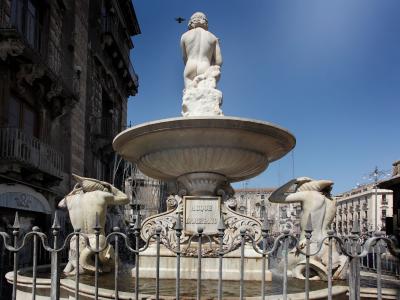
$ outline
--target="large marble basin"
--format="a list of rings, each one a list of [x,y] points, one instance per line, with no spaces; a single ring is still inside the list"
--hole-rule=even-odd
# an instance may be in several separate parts
[[[117,135],[112,143],[116,152],[129,161],[136,163],[139,169],[146,175],[153,178],[164,180],[173,180],[182,175],[194,173],[213,173],[222,175],[232,182],[244,180],[256,176],[267,168],[270,162],[277,160],[289,152],[295,145],[295,137],[285,129],[270,123],[254,120],[230,117],[193,117],[191,118],[173,118],[144,123],[128,129]]]

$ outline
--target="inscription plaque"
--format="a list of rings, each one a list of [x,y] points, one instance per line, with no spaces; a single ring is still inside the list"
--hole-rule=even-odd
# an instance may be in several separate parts
[[[198,196],[184,196],[184,229],[186,233],[190,233],[192,234],[197,233],[197,227],[203,227],[203,233],[208,234],[217,234],[217,225],[219,221],[220,217],[220,205],[221,199],[220,197]]]

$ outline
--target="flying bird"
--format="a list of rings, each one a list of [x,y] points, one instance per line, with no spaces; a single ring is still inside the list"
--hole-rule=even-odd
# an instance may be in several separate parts
[[[186,20],[187,19],[180,17],[178,17],[174,19],[179,23],[179,24]]]

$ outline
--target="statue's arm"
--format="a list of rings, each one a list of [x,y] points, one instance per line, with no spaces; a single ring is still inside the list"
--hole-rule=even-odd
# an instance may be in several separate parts
[[[214,61],[215,65],[221,66],[223,62],[222,57],[221,51],[220,48],[219,41],[217,38],[215,48]]]
[[[110,184],[111,194],[113,194],[113,197],[112,204],[117,205],[122,205],[127,204],[129,203],[129,199],[127,195],[115,187]]]
[[[280,203],[302,202],[307,199],[307,192],[302,192],[288,193],[288,190],[294,185],[300,185],[307,182],[312,181],[312,179],[307,177],[300,177],[290,181],[283,185],[273,192],[269,198],[269,202]]]
[[[185,66],[187,61],[187,56],[186,49],[183,36],[182,36],[180,44],[182,51],[182,55]]]
[[[297,181],[297,179],[293,179],[275,190],[270,196],[269,199],[270,202],[277,203],[285,203],[289,201],[285,200],[291,195],[285,195],[288,191]]]

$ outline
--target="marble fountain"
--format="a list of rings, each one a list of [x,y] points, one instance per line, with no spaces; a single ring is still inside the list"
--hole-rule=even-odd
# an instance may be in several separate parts
[[[163,237],[168,237],[167,243],[162,243],[159,250],[161,255],[159,273],[161,280],[161,299],[174,299],[176,268],[176,256],[173,250],[177,243],[177,238],[174,232],[178,218],[183,227],[180,243],[180,247],[187,250],[181,258],[182,295],[187,299],[195,299],[192,286],[196,279],[198,242],[194,237],[200,229],[203,234],[215,238],[214,242],[219,246],[217,236],[222,219],[225,233],[222,243],[225,249],[235,243],[231,252],[223,257],[224,299],[232,299],[238,296],[238,281],[240,277],[240,242],[234,239],[243,229],[258,242],[262,240],[262,225],[258,219],[243,215],[231,209],[228,201],[233,195],[231,183],[246,180],[258,175],[267,169],[270,163],[283,157],[295,147],[295,137],[286,129],[267,122],[235,117],[224,116],[221,109],[223,93],[216,88],[220,77],[222,61],[218,40],[208,29],[208,21],[203,13],[194,13],[189,22],[189,30],[181,36],[181,44],[185,66],[182,117],[159,120],[138,125],[119,133],[113,141],[114,150],[125,159],[134,163],[146,176],[175,183],[175,188],[168,200],[168,211],[145,219],[142,224],[141,236],[143,240],[148,240],[158,226]],[[245,265],[246,299],[260,299],[259,292],[260,281],[269,281],[266,286],[269,294],[280,294],[282,285],[280,279],[272,281],[272,273],[267,270],[263,279],[260,266],[263,257],[246,244],[244,251]],[[155,263],[157,251],[154,239],[147,249],[139,255],[139,266],[141,298],[153,299],[152,292],[156,275]],[[218,258],[214,249],[203,246],[202,251],[202,279],[207,299],[213,299],[215,282],[218,278]],[[69,267],[60,281],[60,299],[72,299],[75,292],[74,276],[68,276],[76,257],[70,253]],[[132,277],[138,273],[125,269],[120,271],[118,299],[133,299]],[[30,269],[19,270],[17,299],[30,298],[32,281]],[[100,283],[99,295],[100,299],[115,299],[113,288],[114,276],[104,270],[99,279]],[[79,289],[80,299],[94,299],[93,275],[83,273]],[[303,280],[289,279],[289,299],[304,299]],[[36,299],[48,299],[50,282],[46,275],[39,276]],[[326,283],[310,282],[310,299],[326,299]],[[114,188],[97,181],[111,192],[116,200],[114,204],[124,204],[127,200]],[[333,299],[344,299],[348,287],[339,285],[333,287]],[[105,203],[98,212],[102,213],[108,208]],[[7,279],[11,283],[14,277],[9,272]],[[44,275],[50,267],[41,266]],[[280,299],[279,295],[271,296],[267,299]],[[68,196],[79,194],[78,190]],[[276,202],[280,202],[280,197],[275,197]]]

